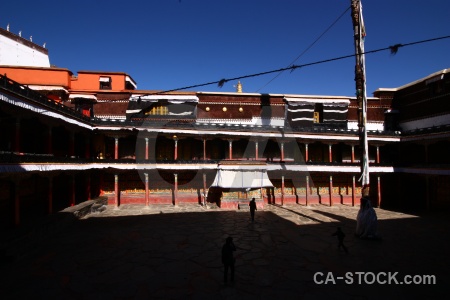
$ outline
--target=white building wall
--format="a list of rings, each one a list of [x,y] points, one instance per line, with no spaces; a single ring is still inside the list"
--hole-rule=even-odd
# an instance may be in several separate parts
[[[437,126],[448,125],[450,124],[450,114],[445,114],[447,115],[436,116],[413,121],[403,122],[399,124],[402,131],[406,131],[411,130],[426,128]]]
[[[49,56],[37,50],[23,44],[18,41],[13,40],[5,36],[0,35],[0,65],[20,66],[43,67],[50,67]]]
[[[384,123],[382,122],[367,122],[366,125],[366,130],[369,131],[384,131]],[[353,121],[349,121],[347,124],[347,129],[352,130],[359,130],[358,123],[358,122]]]

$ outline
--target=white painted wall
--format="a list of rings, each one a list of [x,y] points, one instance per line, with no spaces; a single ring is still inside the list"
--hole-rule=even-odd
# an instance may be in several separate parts
[[[366,125],[366,130],[371,131],[384,131],[384,126],[383,122],[367,122]],[[347,129],[352,130],[359,130],[358,123],[358,122],[353,121],[349,121],[347,124]]]
[[[450,123],[450,114],[446,114],[446,115],[431,117],[413,121],[405,122],[400,123],[400,126],[403,131],[413,130],[416,129],[427,128],[435,126],[449,125]]]
[[[0,34],[0,65],[20,66],[43,67],[50,67],[49,56],[37,50],[27,46],[17,41],[11,39]]]

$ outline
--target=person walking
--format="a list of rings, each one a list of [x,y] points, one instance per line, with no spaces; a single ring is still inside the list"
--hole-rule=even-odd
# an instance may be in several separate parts
[[[254,221],[255,211],[256,209],[257,211],[256,201],[255,203],[255,198],[252,198],[252,199],[249,203],[250,210],[252,222]]]
[[[222,248],[222,262],[224,265],[224,282],[226,285],[228,278],[228,269],[230,269],[231,273],[231,282],[234,282],[234,274],[235,268],[234,270],[235,259],[233,253],[233,252],[237,250],[233,242],[233,238],[231,237],[227,237],[225,243]]]
[[[348,249],[346,247],[343,243],[343,242],[345,235],[343,231],[342,232],[341,227],[337,227],[337,231],[331,235],[333,236],[337,236],[338,242],[338,249],[340,249],[342,247],[346,253],[348,253]]]

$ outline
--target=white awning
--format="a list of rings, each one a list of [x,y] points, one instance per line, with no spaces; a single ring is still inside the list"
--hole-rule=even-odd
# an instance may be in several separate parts
[[[69,99],[80,98],[90,99],[97,100],[97,97],[95,95],[89,94],[70,94],[69,97]]]
[[[135,101],[140,97],[141,101],[149,101],[156,102],[159,100],[167,100],[171,103],[175,104],[179,104],[189,102],[193,102],[197,103],[200,99],[196,96],[192,95],[132,95],[134,96],[130,97],[130,101]]]
[[[125,79],[126,82],[128,82],[132,85],[133,85],[134,88],[137,89],[137,86],[135,82],[128,76],[126,76]]]
[[[285,97],[284,100],[288,102],[296,102],[315,103],[336,103],[349,104],[351,100],[347,99],[338,99],[334,98],[324,99],[304,98],[299,98]]]
[[[111,80],[111,78],[109,77],[100,77],[99,80],[101,82],[110,82]]]
[[[232,188],[237,189],[252,189],[266,187],[274,187],[270,180],[265,170],[252,171],[242,170],[237,171],[235,170],[221,170],[219,169],[213,182],[211,187]]]
[[[61,86],[57,86],[41,85],[27,85],[29,89],[36,90],[52,91],[59,90],[64,91],[65,93],[69,93],[68,92],[65,88]]]

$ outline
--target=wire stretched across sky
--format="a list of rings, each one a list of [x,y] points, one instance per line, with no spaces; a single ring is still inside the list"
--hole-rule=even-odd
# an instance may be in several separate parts
[[[288,67],[272,70],[256,73],[225,79],[226,78],[221,79],[221,80],[198,84],[183,87],[174,89],[166,90],[158,92],[145,94],[146,95],[155,95],[195,88],[216,84],[221,87],[226,83],[230,81],[234,81],[248,78],[271,74],[279,72],[283,72],[287,70],[294,70],[305,67],[326,63],[345,59],[355,57],[356,54],[352,54],[328,59],[297,65],[292,65]],[[396,54],[399,48],[411,46],[441,40],[450,38],[450,35],[434,38],[421,40],[403,44],[399,43],[394,45],[364,52],[364,54],[371,54],[383,51],[389,50],[392,54]]]
[[[291,66],[302,56],[314,46],[330,29],[346,14],[349,9],[350,11],[351,6],[350,6],[327,28],[302,52],[288,65]],[[256,89],[256,93],[268,85],[274,80],[281,75],[284,71],[282,71],[277,74],[265,84],[257,90]]]

